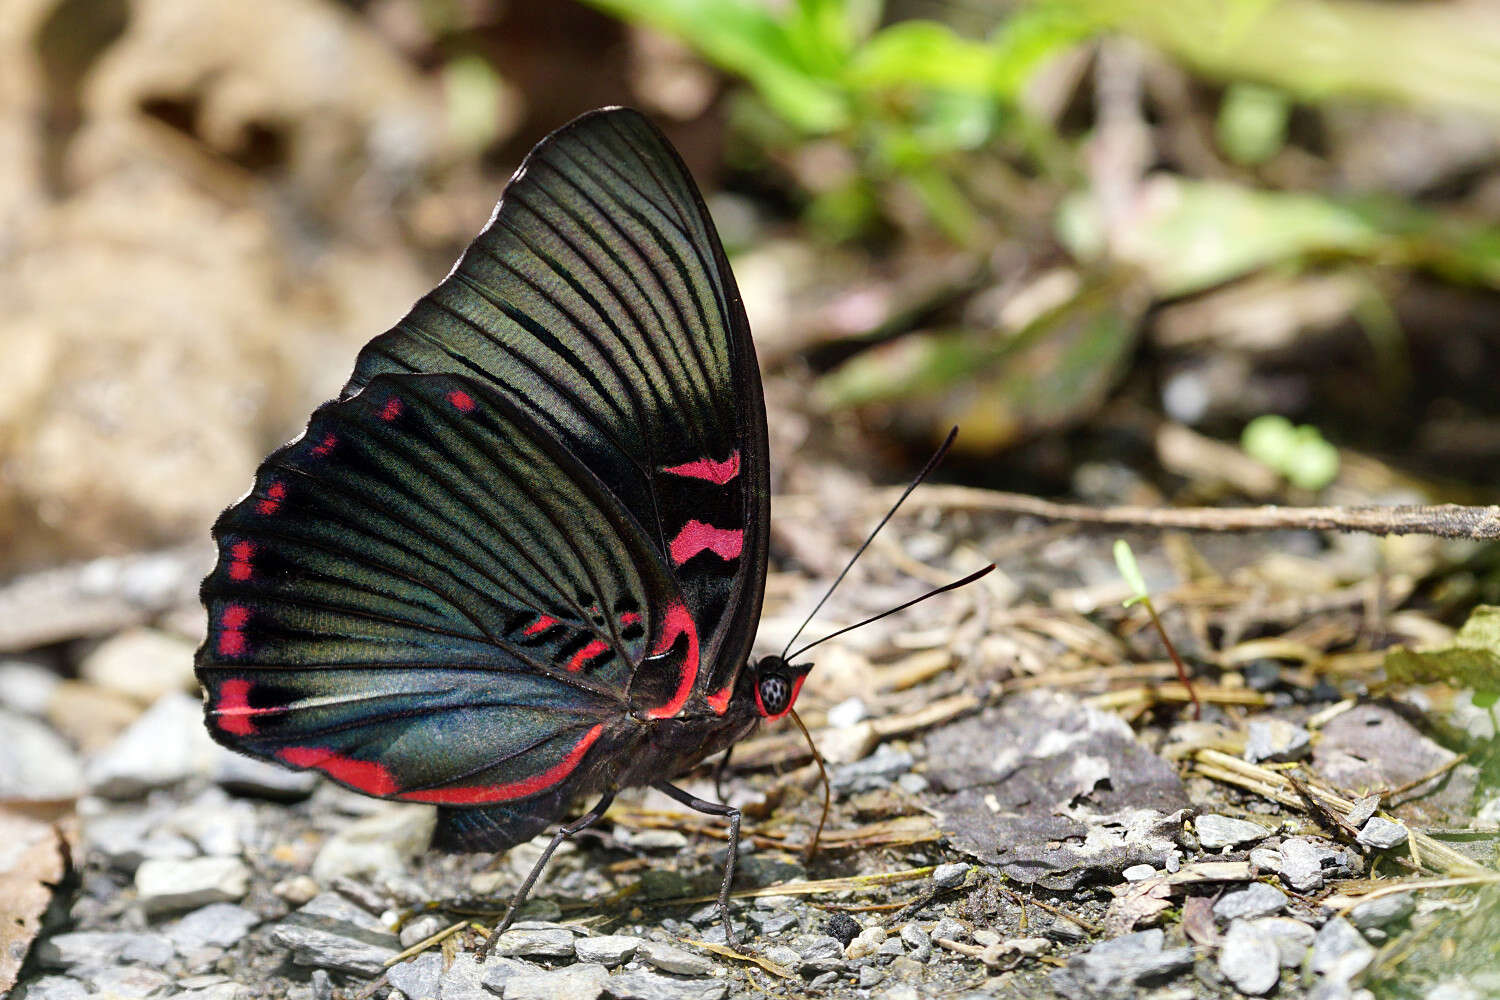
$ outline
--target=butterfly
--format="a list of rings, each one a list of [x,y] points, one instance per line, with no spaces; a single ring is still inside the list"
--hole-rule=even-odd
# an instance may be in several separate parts
[[[296,769],[313,769],[367,796],[437,805],[434,848],[502,852],[561,820],[577,797],[597,795],[597,805],[559,830],[515,898],[503,928],[561,839],[600,819],[619,789],[650,785],[695,810],[728,818],[730,847],[719,899],[726,935],[740,812],[681,790],[670,781],[793,708],[810,666],[775,655],[750,659],[766,581],[769,521],[768,440],[761,382],[745,311],[712,220],[682,160],[654,124],[628,108],[588,112],[537,144],[510,181],[488,223],[441,283],[392,328],[364,346],[339,397],[313,412],[305,432],[261,463],[252,490],[220,516],[213,529],[219,559],[201,587],[209,632],[195,659],[209,733],[227,748]]]

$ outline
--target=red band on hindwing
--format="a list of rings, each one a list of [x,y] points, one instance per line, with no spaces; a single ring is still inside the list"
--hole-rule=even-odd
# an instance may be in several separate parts
[[[556,619],[546,615],[540,615],[536,621],[523,630],[523,635],[528,636],[532,636],[537,635],[558,624]]]
[[[728,483],[738,475],[740,462],[739,452],[735,451],[725,460],[721,462],[706,458],[662,469],[666,473],[684,477],[701,479],[721,485]]]
[[[734,685],[733,681],[718,692],[707,696],[706,700],[717,715],[723,715],[727,710],[729,701],[732,695]]]
[[[222,609],[219,619],[219,632],[216,639],[216,648],[219,655],[236,656],[246,653],[248,646],[243,630],[250,618],[249,608],[239,604],[228,604]]]
[[[230,556],[231,560],[228,570],[229,577],[236,581],[242,582],[250,579],[253,574],[252,560],[254,555],[254,546],[251,542],[242,540],[234,543],[230,549]]]
[[[397,789],[396,781],[385,766],[376,762],[360,761],[324,747],[294,747],[278,750],[275,757],[294,767],[319,769],[335,780],[372,796],[391,796]]]
[[[588,750],[602,733],[604,727],[601,722],[589,730],[563,759],[550,768],[532,777],[504,784],[433,789],[408,792],[397,796],[403,800],[426,803],[456,805],[489,803],[521,798],[544,791],[560,782],[576,768]]]
[[[694,519],[687,522],[670,544],[670,553],[674,564],[681,565],[701,551],[711,551],[725,560],[730,560],[740,557],[743,545],[743,530],[717,528]]]
[[[464,391],[455,389],[449,391],[446,395],[446,399],[453,407],[461,412],[468,413],[473,411],[476,405],[473,397]]]
[[[248,698],[251,687],[250,681],[240,678],[234,678],[223,682],[219,690],[219,695],[215,710],[215,716],[221,729],[227,732],[238,735],[251,735],[257,731],[251,717],[267,710],[251,708]]]
[[[660,655],[671,649],[679,636],[685,634],[688,639],[688,648],[677,691],[666,704],[647,710],[647,716],[656,719],[669,718],[676,715],[685,704],[695,682],[699,666],[699,640],[695,623],[686,606],[679,602],[670,606],[665,617],[662,637],[651,655]]]
[[[577,652],[566,665],[566,669],[575,672],[582,669],[587,661],[610,649],[608,644],[595,638]]]

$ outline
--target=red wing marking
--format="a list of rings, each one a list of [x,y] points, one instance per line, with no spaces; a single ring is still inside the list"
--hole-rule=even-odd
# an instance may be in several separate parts
[[[390,397],[384,404],[379,414],[380,419],[387,422],[393,421],[399,417],[403,410],[403,403],[398,397]]]
[[[735,559],[741,554],[743,542],[743,530],[718,528],[691,519],[679,532],[670,544],[670,553],[674,564],[681,565],[701,551],[708,550],[726,560]]]
[[[739,452],[735,451],[725,460],[721,462],[705,458],[671,467],[666,467],[661,470],[669,474],[706,480],[721,485],[728,483],[738,475],[740,460]]]
[[[257,512],[263,515],[270,515],[276,513],[285,497],[287,492],[286,486],[278,480],[270,484],[266,491],[266,496],[257,503]]]
[[[557,784],[576,768],[588,750],[602,733],[604,727],[601,722],[588,731],[561,761],[541,773],[517,781],[494,785],[441,788],[403,793],[399,798],[410,801],[440,804],[476,804],[503,801],[521,798],[541,792]]]
[[[230,578],[236,581],[245,581],[251,578],[253,572],[252,561],[254,553],[254,546],[251,542],[242,540],[234,543],[230,549],[231,562],[228,571]]]
[[[679,635],[686,634],[688,638],[688,649],[677,691],[666,704],[647,710],[648,717],[657,719],[670,718],[679,712],[687,700],[696,679],[699,665],[699,640],[694,620],[685,606],[679,602],[670,606],[666,615],[662,637],[653,651],[653,655],[661,655],[672,647]]]
[[[276,756],[289,765],[300,768],[315,768],[329,775],[333,779],[365,793],[376,796],[391,796],[397,789],[396,781],[385,766],[376,762],[361,761],[341,754],[329,748],[319,747],[293,746],[277,751]]]
[[[719,715],[723,715],[727,711],[728,703],[733,692],[734,682],[729,683],[721,691],[707,696],[707,700],[711,708]]]
[[[576,672],[582,668],[588,660],[609,649],[608,645],[603,641],[596,639],[591,641],[576,653],[566,665],[566,669]]]
[[[460,411],[465,413],[472,412],[476,405],[473,397],[464,391],[455,389],[448,392],[445,397],[451,405]]]
[[[250,614],[248,608],[239,604],[229,604],[224,607],[220,615],[219,625],[221,630],[217,636],[216,645],[219,655],[234,656],[243,654],[247,648],[246,638],[242,630],[249,621]]]
[[[240,678],[225,681],[220,687],[218,702],[215,708],[215,715],[221,730],[238,735],[251,735],[257,731],[251,717],[267,710],[252,708],[247,698],[251,687],[250,681]]]
[[[541,633],[558,624],[556,619],[546,615],[540,615],[536,621],[523,630],[523,635],[528,636],[533,636]]]
[[[620,625],[627,626],[638,623],[642,620],[640,614],[636,612],[626,612],[620,615]]]
[[[331,453],[337,442],[337,435],[332,432],[327,432],[320,443],[312,448],[312,453],[317,456],[321,457],[325,457]]]

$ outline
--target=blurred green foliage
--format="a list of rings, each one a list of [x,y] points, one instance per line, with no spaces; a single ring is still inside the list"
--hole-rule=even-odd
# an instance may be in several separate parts
[[[1337,449],[1326,441],[1315,427],[1305,425],[1295,426],[1281,415],[1264,415],[1253,420],[1242,431],[1241,444],[1246,453],[1275,470],[1294,486],[1309,490],[1320,490],[1332,483],[1338,473],[1340,463]]]

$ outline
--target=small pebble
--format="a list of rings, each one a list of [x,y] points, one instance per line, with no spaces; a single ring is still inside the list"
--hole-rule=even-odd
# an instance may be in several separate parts
[[[852,696],[828,709],[826,716],[827,725],[837,729],[842,729],[850,727],[866,719],[869,715],[869,711],[863,700],[856,696]]]
[[[859,969],[858,986],[862,989],[869,989],[879,984],[884,979],[885,973],[875,966],[866,966]]]
[[[309,977],[309,984],[311,1000],[333,1000],[333,990],[331,978],[325,970],[315,969]]]
[[[623,964],[632,958],[643,943],[642,938],[625,935],[604,935],[599,937],[580,938],[575,941],[575,949],[578,959],[582,962],[594,963],[610,968]]]
[[[387,981],[410,1000],[423,1000],[437,995],[438,985],[442,975],[444,963],[442,952],[429,950],[410,959],[392,966],[386,971]]]
[[[275,944],[292,952],[292,959],[296,964],[360,975],[380,975],[385,969],[384,963],[398,953],[400,940],[372,915],[335,893],[323,893],[286,917],[271,930],[270,938]]]
[[[162,929],[182,953],[207,946],[226,948],[233,946],[261,921],[260,916],[252,911],[230,903],[216,903],[197,909]]]
[[[1227,893],[1214,904],[1213,913],[1220,920],[1230,921],[1239,918],[1252,918],[1274,914],[1284,909],[1288,901],[1287,896],[1277,888],[1261,882],[1254,882],[1242,889]]]
[[[1404,825],[1373,815],[1366,822],[1357,835],[1357,841],[1364,846],[1380,850],[1389,850],[1399,847],[1408,841],[1408,833]]]
[[[936,866],[931,877],[933,884],[939,888],[955,888],[962,884],[966,878],[971,866],[965,863],[947,863]]]
[[[475,953],[461,952],[454,956],[451,962],[442,973],[438,987],[438,1000],[492,1000],[482,983],[486,968],[480,964]]]
[[[490,957],[484,964],[479,983],[492,994],[503,995],[507,983],[514,977],[529,974],[538,970],[538,966],[516,959],[501,957]]]
[[[749,919],[760,931],[764,935],[773,935],[781,933],[799,925],[799,921],[795,912],[791,910],[773,911],[757,910],[750,911]]]
[[[847,959],[854,960],[874,954],[887,937],[887,933],[884,928],[877,925],[865,928],[846,946],[844,954]]]
[[[1415,903],[1412,893],[1406,892],[1389,895],[1359,903],[1350,910],[1348,917],[1351,923],[1362,930],[1386,926],[1408,918],[1415,911]]]
[[[930,936],[914,923],[908,923],[901,930],[900,937],[914,961],[926,963],[931,957],[932,953],[932,942]]]
[[[1292,889],[1301,892],[1309,892],[1321,887],[1324,881],[1322,860],[1324,852],[1307,841],[1300,838],[1291,838],[1282,843],[1280,875]]]
[[[581,963],[557,969],[519,972],[505,980],[503,996],[507,1000],[596,1000],[604,991],[610,974],[602,964]]]
[[[1216,814],[1198,816],[1194,823],[1200,845],[1207,850],[1218,850],[1264,839],[1270,835],[1270,831],[1255,823]]]
[[[931,933],[932,939],[936,941],[947,940],[962,942],[968,935],[963,925],[953,918],[946,916],[938,920]]]
[[[728,984],[721,980],[712,979],[700,980],[683,980],[642,970],[619,973],[611,977],[604,986],[607,995],[618,1000],[722,1000],[728,995]]]
[[[558,928],[528,929],[515,926],[503,932],[491,950],[491,954],[508,957],[572,958],[575,953],[575,937],[569,930]]]
[[[1365,970],[1374,959],[1376,952],[1349,921],[1342,917],[1333,917],[1316,933],[1308,966],[1313,972],[1322,975],[1335,982],[1347,982]]]
[[[188,859],[154,859],[143,862],[137,870],[135,878],[137,897],[146,913],[155,914],[199,907],[215,902],[231,902],[242,898],[249,889],[250,869],[240,858],[219,856]]]
[[[821,972],[842,967],[844,962],[844,946],[837,938],[822,934],[802,934],[793,938],[790,944],[798,952],[801,962],[801,970],[804,974]]]
[[[905,954],[906,949],[902,940],[898,937],[889,937],[879,945],[876,951],[877,955],[891,958]]]
[[[641,941],[635,955],[646,963],[662,971],[680,975],[705,976],[713,973],[714,963],[707,957],[666,943],[653,941]]]
[[[165,965],[175,955],[175,948],[170,939],[158,933],[106,932],[73,932],[55,935],[40,942],[37,948],[37,959],[44,968],[65,969],[83,966],[96,966],[117,962],[135,962],[155,966]]]
[[[1278,948],[1280,965],[1284,968],[1300,967],[1313,943],[1316,931],[1307,924],[1289,917],[1273,916],[1257,918],[1252,921],[1255,926],[1271,936]]]
[[[1306,756],[1311,747],[1311,736],[1306,729],[1282,719],[1252,721],[1249,725],[1244,757],[1248,761],[1254,763],[1269,761],[1285,762],[1300,759]]]
[[[12,996],[14,1000],[89,1000],[91,995],[89,989],[81,982],[74,978],[56,975],[44,975],[20,986]]]
[[[1221,945],[1218,961],[1218,969],[1240,992],[1255,996],[1265,995],[1276,987],[1280,974],[1280,955],[1276,940],[1267,931],[1244,919],[1237,919],[1231,923]]]
[[[926,777],[920,774],[908,773],[898,776],[897,785],[904,791],[912,795],[920,795],[929,789],[930,783]]]
[[[83,789],[83,767],[69,744],[46,724],[24,715],[0,709],[0,799],[33,800],[75,799]]]
[[[1258,847],[1252,849],[1249,854],[1249,859],[1252,865],[1262,873],[1268,872],[1279,873],[1283,860],[1279,848],[1269,847]]]
[[[769,961],[785,969],[794,970],[800,966],[801,956],[794,950],[784,945],[769,945],[764,952],[764,957]]]
[[[1121,872],[1122,877],[1127,881],[1140,881],[1157,875],[1157,869],[1149,864],[1139,864],[1128,867]]]

